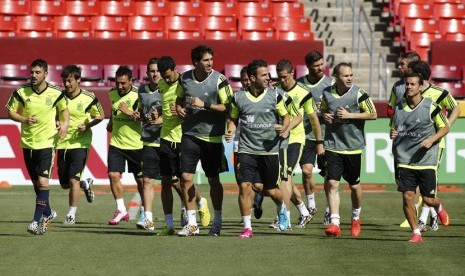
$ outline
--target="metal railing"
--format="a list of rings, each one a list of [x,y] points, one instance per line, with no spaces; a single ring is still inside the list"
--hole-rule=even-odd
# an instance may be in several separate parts
[[[361,59],[362,45],[362,41],[364,48],[369,52],[369,64],[370,62],[369,71],[369,94],[372,95],[373,70],[373,66],[374,46],[373,47],[374,41],[374,31],[370,23],[369,18],[366,13],[362,5],[359,10],[358,38],[357,61],[357,68],[360,68]],[[368,28],[369,33],[368,33],[370,41],[368,44],[367,38],[367,34],[363,31],[362,24],[365,23]]]
[[[378,62],[378,78],[379,82],[378,87],[378,100],[387,100],[388,98],[390,82],[390,71],[385,54],[380,53],[379,55]],[[382,96],[382,92],[384,92],[384,99]]]

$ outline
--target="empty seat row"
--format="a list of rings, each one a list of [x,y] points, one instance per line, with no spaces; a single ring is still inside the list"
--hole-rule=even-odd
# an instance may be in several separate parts
[[[36,15],[57,16],[61,15],[90,16],[104,15],[111,16],[130,16],[134,15],[147,16],[172,16],[176,15],[189,16],[262,16],[291,17],[295,16],[300,17],[304,15],[304,5],[299,2],[270,2],[266,1],[254,2],[222,2],[180,1],[131,1],[127,0],[117,1],[62,1],[58,0],[42,1],[0,1],[0,15]]]
[[[102,38],[136,38],[145,39],[184,38],[198,39],[202,38],[211,39],[228,39],[223,35],[229,35],[231,39],[237,39],[252,40],[246,36],[251,32],[263,33],[262,35],[270,34],[270,39],[301,40],[313,40],[313,35],[310,31],[310,18],[294,17],[282,18],[278,20],[268,17],[242,17],[238,19],[234,17],[193,17],[180,16],[164,17],[144,17],[140,16],[126,17],[113,17],[103,16],[87,17],[65,16],[50,17],[42,16],[0,16],[0,37],[13,37],[17,36],[28,37],[48,37],[87,38],[91,37]]]

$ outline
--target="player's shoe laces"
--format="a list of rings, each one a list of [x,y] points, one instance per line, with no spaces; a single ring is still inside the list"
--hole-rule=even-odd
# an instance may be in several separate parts
[[[331,224],[326,228],[325,233],[327,236],[331,236],[336,237],[341,235],[341,231],[339,225],[333,224]]]
[[[86,179],[81,181],[81,187],[88,187],[87,189],[83,188],[86,198],[86,199],[88,203],[92,203],[94,201],[95,197],[95,195],[93,191],[92,190],[93,180],[92,178],[88,178]],[[83,182],[85,183],[82,183]]]
[[[444,209],[446,208],[442,208],[442,209],[439,213],[438,211],[438,216],[442,224],[447,227],[448,226],[450,225],[449,216],[446,210]]]
[[[75,223],[75,217],[71,215],[68,214],[65,218],[65,220],[63,222],[64,225],[74,225]]]
[[[28,225],[27,232],[28,232],[32,234],[37,235],[39,234],[39,226],[38,222],[34,221],[33,220],[29,226]]]
[[[251,238],[253,237],[253,233],[251,229],[247,228],[246,227],[238,237],[240,239],[244,239]]]
[[[171,228],[167,226],[164,226],[161,230],[161,231],[157,233],[157,236],[165,236],[174,235],[175,233],[175,232],[174,228]]]
[[[254,197],[253,208],[254,216],[256,219],[260,219],[262,217],[263,211],[262,204],[263,200],[263,196],[261,194],[257,193],[256,192]]]
[[[430,218],[429,229],[431,231],[437,231],[439,227],[438,226],[438,216],[434,216],[436,217],[432,217]]]
[[[356,219],[358,220],[352,220],[351,231],[351,236],[355,237],[359,237],[361,232],[361,224],[360,219]]]
[[[40,225],[39,234],[43,235],[44,234],[45,234],[51,224],[53,220],[53,219],[57,217],[57,213],[53,210],[51,210],[51,214],[48,216],[43,215],[41,221]]]
[[[220,236],[220,232],[221,232],[222,225],[217,223],[213,223],[211,229],[209,231],[208,235],[211,236]]]
[[[179,237],[180,236],[191,236],[198,235],[199,233],[199,229],[197,225],[190,225],[188,224],[184,226],[182,230],[177,233]]]
[[[184,208],[182,208],[181,211],[181,216],[180,223],[182,227],[186,226],[188,223],[187,210]]]
[[[307,207],[307,209],[312,217],[313,220],[313,218],[317,213],[318,211],[316,207],[315,208],[311,207]]]
[[[270,224],[269,227],[270,228],[278,229],[279,227],[279,221],[278,216],[274,219],[273,223]]]
[[[205,202],[203,206],[198,209],[198,211],[200,218],[201,224],[203,227],[207,227],[209,225],[210,221],[210,217],[211,217],[209,208],[208,207],[208,203],[206,199],[204,197]]]
[[[141,206],[139,214],[140,213],[138,222],[136,223],[136,227],[139,229],[143,229],[147,230],[145,226],[146,226],[145,222],[146,220],[145,213],[143,207],[142,208]],[[153,223],[152,224],[153,226]]]
[[[298,223],[296,227],[299,228],[305,228],[307,224],[311,222],[312,220],[312,219],[311,215],[306,216],[302,216],[302,214],[299,218],[299,219]]]
[[[426,223],[421,220],[419,220],[418,223],[418,227],[421,232],[425,232],[428,231],[426,224]]]
[[[116,225],[120,223],[118,222],[124,221],[128,221],[129,219],[129,213],[127,212],[125,212],[118,210],[117,209],[114,215],[109,221],[108,223],[111,225]]]
[[[408,242],[411,243],[422,243],[422,238],[421,234],[419,234],[413,233],[411,237]]]
[[[278,214],[278,223],[279,225],[278,230],[281,231],[287,231],[289,227],[289,221],[287,215],[287,209],[285,208],[281,208]]]
[[[330,225],[331,223],[331,216],[329,212],[325,212],[325,214],[323,220],[323,224],[326,225]]]

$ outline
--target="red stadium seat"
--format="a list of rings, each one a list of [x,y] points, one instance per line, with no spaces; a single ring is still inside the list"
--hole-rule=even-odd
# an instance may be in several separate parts
[[[165,22],[163,17],[159,17],[155,16],[151,17],[136,16],[128,18],[128,30],[130,34],[131,38],[142,39],[162,39],[166,37],[164,30],[165,30]]]
[[[64,66],[62,65],[50,65],[49,63],[48,68],[48,72],[47,79],[46,77],[47,82],[51,83],[55,85],[63,87],[63,80],[61,76],[62,70],[63,72]]]
[[[38,15],[55,16],[64,15],[65,11],[65,6],[64,2],[57,0],[48,1],[40,0],[32,0],[34,1],[30,1],[31,5],[31,10],[30,14],[34,15]]]
[[[236,11],[236,7],[237,9],[235,2],[205,2],[203,6],[204,6],[204,15],[207,16],[236,16],[237,12]]]
[[[29,7],[29,1],[0,1],[0,15],[28,15],[30,14]]]
[[[400,3],[398,16],[401,23],[402,25],[406,18],[414,18],[433,19],[434,17],[434,10],[432,5],[428,5],[404,3]]]
[[[434,4],[439,3],[446,3],[461,4],[462,2],[462,0],[432,0],[433,5]]]
[[[16,30],[16,21],[14,16],[8,16],[0,15],[0,31],[10,31],[15,32]]]
[[[170,17],[166,17],[165,20],[165,27],[167,31],[181,31],[200,32],[202,28],[201,27],[201,19],[200,17],[190,16],[189,17],[185,16],[174,16]]]
[[[312,32],[310,31],[301,31],[297,32],[289,31],[276,31],[276,39],[279,40],[285,40],[292,41],[301,40],[312,41],[314,40],[314,36]]]
[[[205,39],[208,40],[235,40],[239,39],[239,35],[238,35],[237,31],[226,31],[210,30],[206,30],[204,33]]]
[[[112,38],[120,36],[124,36],[124,33],[126,33],[126,29],[127,21],[125,17],[100,16],[95,16],[97,17],[92,17],[91,22],[92,30],[94,33],[94,37],[101,38]],[[112,32],[113,34],[109,34]]]
[[[286,18],[280,18],[276,20],[275,21],[274,26],[277,31],[285,31],[304,32],[310,32],[311,30],[311,22],[310,18],[300,17],[288,17]]]
[[[276,38],[276,36],[274,32],[272,31],[243,31],[241,36],[242,38],[242,40],[249,41],[254,41],[271,40],[275,40]]]
[[[235,17],[226,17],[211,16],[207,17],[203,17],[204,25],[203,23],[204,30],[212,30],[231,31],[236,31],[237,29],[237,21]]]
[[[168,2],[157,0],[159,1],[137,1],[132,4],[134,5],[135,3],[135,14],[141,16],[168,16],[169,14],[169,7]]]
[[[434,12],[436,19],[447,18],[451,18],[464,19],[465,17],[465,6],[462,4],[457,4],[444,3],[440,4],[435,4],[434,7]]]
[[[130,16],[134,14],[134,8],[130,1],[129,0],[125,0],[123,1],[101,1],[101,15],[114,16]]]
[[[99,65],[78,65],[81,69],[81,81],[80,85],[83,86],[102,86],[104,85],[103,80],[103,66]]]
[[[54,25],[51,17],[41,16],[18,16],[17,19],[17,29],[20,36],[25,37],[53,37]]]
[[[440,34],[445,35],[448,33],[465,33],[465,19],[440,19],[439,24]]]
[[[439,23],[437,20],[429,19],[420,19],[406,18],[404,22],[405,40],[408,41],[410,40],[410,34],[413,32],[436,33],[439,33]]]
[[[201,39],[203,38],[201,33],[197,31],[179,31],[169,30],[168,33],[168,39],[187,40],[196,40]]]
[[[445,40],[448,41],[465,41],[465,32],[463,33],[447,33],[445,36]]]
[[[271,17],[273,13],[273,8],[271,4],[266,2],[250,2],[244,3],[240,2],[238,8],[238,16],[241,17]]]
[[[443,88],[449,92],[454,98],[459,99],[464,99],[465,97],[465,83],[459,82],[434,82],[434,84],[438,86]]]
[[[304,16],[304,4],[300,2],[289,3],[287,2],[278,2],[272,4],[273,8],[273,15],[275,18],[278,17],[282,17],[286,18],[291,17],[299,17],[299,18]]]
[[[203,3],[201,2],[195,1],[189,2],[191,1],[181,2],[174,1],[170,2],[170,15],[173,16],[202,16],[203,14]]]
[[[96,16],[100,15],[100,6],[99,2],[93,1],[65,1],[66,10],[66,14],[68,15],[87,16]]]
[[[61,38],[89,38],[91,37],[91,33],[86,31],[56,31],[56,37]]]
[[[431,0],[392,0],[394,1],[390,1],[390,7],[394,12],[395,16],[398,16],[399,12],[399,8],[401,3],[412,4],[431,4]]]
[[[273,31],[274,27],[273,26],[273,19],[269,17],[242,17],[240,18],[239,19],[239,32],[246,31],[263,31],[261,32]]]
[[[54,28],[57,37],[64,38],[90,38],[90,32],[89,32],[91,24],[90,23],[89,18],[80,16],[58,16],[54,18],[55,21]]]
[[[1,84],[6,85],[20,85],[28,81],[30,74],[29,66],[24,64],[0,64],[0,80]]]
[[[176,68],[179,73],[183,73],[190,70],[194,69],[194,66],[190,64],[179,64],[175,66],[177,67]]]
[[[242,84],[240,82],[240,72],[245,65],[237,64],[225,64],[224,68],[225,76],[228,80],[230,84],[233,89],[233,91],[236,91],[242,88]]]
[[[427,48],[431,47],[430,46],[432,41],[437,41],[442,39],[442,37],[440,34],[420,33],[413,32],[412,34],[411,32],[410,48],[411,50],[415,50],[420,47]]]
[[[129,34],[125,31],[115,31],[101,30],[97,30],[93,32],[93,36],[94,38],[107,39],[123,39],[128,38]]]
[[[460,81],[461,79],[461,72],[460,68],[454,65],[430,65],[431,73],[431,79],[434,83],[435,81],[440,82],[451,82]]]

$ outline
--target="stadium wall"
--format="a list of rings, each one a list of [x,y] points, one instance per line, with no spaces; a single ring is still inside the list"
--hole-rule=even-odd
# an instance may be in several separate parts
[[[391,141],[388,134],[389,119],[381,118],[375,121],[366,122],[366,137],[367,145],[363,155],[361,181],[363,183],[386,184],[394,184],[393,167],[393,160],[391,152]],[[0,119],[0,182],[5,181],[12,185],[29,185],[30,181],[23,161],[22,150],[19,146],[20,134],[20,124],[7,119]],[[459,118],[446,138],[446,146],[439,172],[439,184],[465,184],[462,168],[465,168],[465,119]],[[87,166],[84,172],[84,177],[93,177],[96,184],[109,184],[107,173],[107,164],[108,134],[105,129],[108,120],[105,121],[93,128],[93,141]],[[234,175],[232,171],[232,143],[225,143],[226,154],[230,171],[221,175],[223,183],[235,183]],[[208,182],[198,166],[195,183],[199,184]],[[124,173],[122,181],[126,184],[135,184],[132,174]],[[58,184],[56,168],[53,173],[52,184]],[[295,178],[297,183],[301,183],[301,172],[297,170]],[[316,183],[322,183],[322,179],[318,174],[319,170],[315,170]]]

